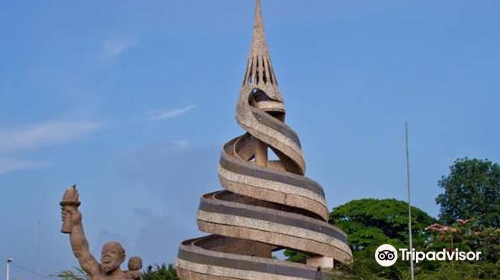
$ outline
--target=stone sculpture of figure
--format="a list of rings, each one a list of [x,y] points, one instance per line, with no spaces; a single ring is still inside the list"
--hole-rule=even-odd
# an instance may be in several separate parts
[[[63,199],[61,203],[63,224],[62,229],[63,233],[69,234],[71,247],[74,254],[78,260],[81,267],[88,275],[90,280],[140,280],[140,270],[142,267],[142,260],[137,257],[131,258],[129,265],[130,271],[122,271],[120,267],[126,258],[125,250],[119,242],[110,242],[105,244],[102,249],[100,263],[96,259],[90,252],[89,245],[84,232],[82,221],[82,215],[78,208],[80,204],[78,197],[78,193],[75,185],[65,192]]]
[[[128,264],[128,268],[129,270],[125,272],[127,280],[140,280],[141,276],[142,263],[142,259],[138,257],[131,257],[129,260]]]

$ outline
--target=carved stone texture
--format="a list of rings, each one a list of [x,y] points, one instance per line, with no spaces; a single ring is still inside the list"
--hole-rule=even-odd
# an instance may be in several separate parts
[[[339,229],[327,223],[328,211],[323,190],[319,184],[305,176],[305,163],[298,135],[285,122],[285,107],[273,68],[266,40],[262,19],[260,0],[257,0],[252,44],[237,107],[236,117],[238,124],[247,132],[224,145],[218,169],[219,178],[224,190],[202,196],[197,217],[199,229],[213,235],[185,241],[180,245],[176,267],[179,277],[184,280],[224,280],[228,279],[263,280],[304,280],[317,279],[319,273],[327,277],[336,261],[349,264],[352,260],[352,253],[347,243],[347,235]],[[286,248],[305,252],[312,256],[305,265],[272,259],[272,252]],[[273,151],[277,159],[268,159],[268,151]],[[324,270],[318,272],[318,266]]]
[[[102,249],[100,263],[97,260],[90,252],[89,245],[83,229],[82,215],[78,208],[80,206],[79,195],[75,185],[65,191],[61,204],[63,225],[61,231],[70,236],[70,242],[74,255],[78,260],[81,267],[88,275],[90,280],[140,280],[142,265],[142,260],[138,257],[133,257],[129,259],[129,271],[122,271],[120,267],[126,258],[125,250],[119,242],[110,242],[105,244]]]

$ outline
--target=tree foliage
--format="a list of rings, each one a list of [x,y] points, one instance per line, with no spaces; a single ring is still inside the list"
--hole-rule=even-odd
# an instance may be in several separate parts
[[[174,266],[171,264],[167,265],[163,264],[162,265],[148,266],[147,268],[142,274],[141,280],[179,280],[176,273]]]
[[[407,264],[398,261],[394,266],[386,268],[382,267],[375,262],[374,257],[377,247],[383,244],[390,244],[396,247],[408,247],[408,203],[394,199],[362,199],[349,202],[333,209],[330,215],[329,222],[337,226],[348,234],[349,244],[353,251],[355,261],[353,267],[341,267],[346,273],[345,279],[370,279],[374,280],[381,279],[403,279],[404,272],[407,268]],[[423,247],[429,234],[423,230],[436,220],[417,207],[412,207],[413,238],[415,247]],[[289,261],[304,262],[307,255],[303,253],[287,250],[285,254]]]
[[[500,279],[500,271],[498,264],[490,263],[481,263],[459,262],[440,262],[440,263],[435,270],[426,270],[416,275],[415,279],[418,280],[466,280],[495,280]],[[410,279],[407,275],[404,279]]]
[[[377,247],[383,244],[391,244],[397,248],[402,247],[408,247],[409,242],[408,223],[408,203],[394,199],[362,199],[351,201],[334,209],[330,214],[329,222],[340,228],[348,234],[350,247],[353,251],[355,260],[353,267],[349,269],[351,274],[363,279],[403,279],[404,271],[407,271],[407,264],[399,262],[392,266],[387,268],[382,267],[375,262],[374,257]],[[429,234],[423,229],[436,221],[426,213],[418,208],[412,207],[412,231],[414,247],[419,248],[423,247]]]
[[[88,280],[89,278],[85,271],[82,269],[78,267],[73,267],[75,268],[71,270],[67,270],[57,273],[56,277],[61,279],[64,280]]]
[[[349,241],[351,246],[354,251],[360,251],[374,244],[385,244],[379,242],[391,243],[394,245],[401,245],[408,244],[408,203],[392,199],[362,199],[355,200],[335,208],[330,214],[329,222],[337,226],[346,232],[349,236]],[[414,242],[415,246],[423,246],[425,234],[424,229],[436,220],[418,208],[412,206],[412,223]]]
[[[344,272],[343,276],[335,278],[341,280],[405,280],[410,279],[409,270],[409,264],[401,261],[390,267],[382,267],[375,262],[374,255],[377,247],[382,244],[391,244],[397,247],[408,247],[408,203],[392,199],[362,199],[352,201],[333,209],[330,215],[330,222],[343,230],[348,234],[349,242],[354,254],[354,264],[350,266],[344,266],[337,264],[336,269]],[[448,225],[458,229],[457,233],[441,235],[437,232],[428,232],[424,229],[437,221],[418,208],[412,206],[412,219],[414,246],[418,251],[439,251],[443,249],[458,248],[465,251],[482,251],[483,260],[479,262],[446,262],[422,261],[415,265],[415,280],[435,280],[464,279],[468,280],[485,279],[499,279],[500,229],[489,228],[480,230],[475,221],[462,225],[455,223]],[[289,250],[284,253],[290,261],[304,262],[307,255],[302,253]]]
[[[458,219],[474,219],[478,221],[478,225],[483,228],[489,227],[500,228],[500,165],[487,160],[472,159],[464,158],[456,160],[454,164],[450,168],[450,174],[443,177],[438,183],[439,187],[443,189],[444,193],[439,195],[435,200],[440,206],[440,220],[446,224],[452,224]]]

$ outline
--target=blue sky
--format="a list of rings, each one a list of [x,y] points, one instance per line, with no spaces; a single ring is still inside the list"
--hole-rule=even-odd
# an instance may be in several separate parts
[[[36,270],[37,223],[41,222],[41,271],[44,276],[78,265],[70,252],[67,236],[60,234],[59,202],[64,190],[74,183],[79,185],[85,227],[93,252],[97,253],[106,240],[119,240],[125,244],[128,254],[142,256],[146,264],[174,261],[178,242],[198,235],[195,217],[199,195],[221,189],[215,172],[222,144],[243,132],[234,121],[235,106],[250,44],[254,2],[249,0],[175,1],[156,0],[62,1],[1,0],[0,15],[0,259],[14,257],[13,277],[17,279],[35,279],[34,275],[21,269]],[[401,1],[263,0],[263,11],[269,45],[288,111],[288,122],[301,137],[308,167],[308,175],[324,186],[330,208],[354,199],[368,197],[405,199],[404,121],[409,119],[411,127],[411,150],[414,204],[433,215],[439,213],[434,200],[439,191],[437,182],[456,158],[475,157],[500,161],[500,132],[499,128],[500,82],[498,71],[500,67],[500,1],[418,0]]]

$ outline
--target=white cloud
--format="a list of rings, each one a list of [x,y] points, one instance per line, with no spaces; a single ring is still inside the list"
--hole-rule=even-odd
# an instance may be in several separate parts
[[[188,147],[189,146],[189,142],[185,140],[178,140],[176,141],[172,141],[172,144],[174,148],[179,149],[184,149]]]
[[[114,37],[109,39],[104,42],[103,51],[105,56],[108,57],[112,58],[117,57],[129,50],[139,45],[139,42],[136,40],[122,38]]]
[[[170,109],[172,110],[162,111],[152,111],[148,112],[149,117],[148,120],[153,121],[151,120],[156,120],[169,119],[177,117],[187,113],[197,107],[195,105],[191,105],[184,108]]]
[[[37,161],[18,159],[4,159],[0,158],[0,174],[5,174],[11,172],[25,170],[31,170],[36,169],[45,168],[50,166],[50,163],[46,161]]]
[[[59,121],[55,122],[51,122],[43,123],[27,127],[5,130],[0,130],[0,153],[12,152],[30,149],[34,149],[47,146],[51,146],[68,142],[76,139],[90,132],[97,130],[101,126],[97,123],[91,122],[80,122]]]

